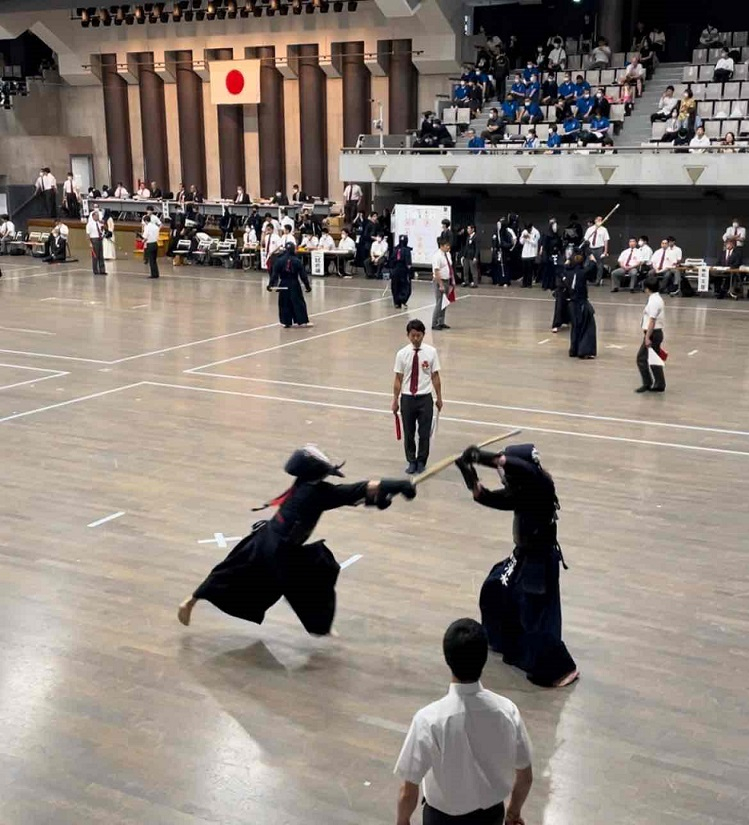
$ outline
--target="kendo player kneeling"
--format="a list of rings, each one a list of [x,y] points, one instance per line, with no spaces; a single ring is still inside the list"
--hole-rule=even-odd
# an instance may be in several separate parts
[[[560,687],[575,681],[580,674],[562,639],[561,604],[559,586],[559,564],[564,562],[557,538],[557,513],[559,506],[552,477],[541,467],[537,452],[532,444],[509,446],[499,454],[470,446],[456,463],[476,501],[484,506],[514,512],[513,535],[515,547],[511,555],[493,567],[481,590],[480,609],[491,649],[502,654],[505,662],[526,671],[529,681],[545,687]],[[496,468],[505,485],[499,490],[488,490],[480,483],[475,464]]]
[[[283,469],[296,480],[288,490],[265,506],[277,506],[278,510],[273,518],[255,523],[250,535],[240,541],[220,564],[216,566],[194,593],[179,606],[178,617],[182,624],[189,625],[192,610],[199,599],[207,600],[226,613],[258,624],[263,622],[266,611],[282,597],[286,598],[309,634],[324,636],[331,632],[336,603],[335,587],[340,568],[333,555],[322,540],[306,544],[323,512],[345,506],[366,505],[386,509],[397,494],[413,500],[417,492],[410,480],[362,481],[350,484],[332,484],[324,479],[330,475],[342,477],[341,465],[334,465],[316,446],[308,445],[292,454]]]
[[[283,253],[278,256],[273,267],[267,290],[278,289],[279,321],[285,328],[289,328],[294,324],[303,327],[310,327],[314,325],[309,321],[306,304],[302,290],[302,283],[307,293],[311,292],[311,285],[301,260],[295,255],[296,248],[294,242],[289,242],[286,246]]]

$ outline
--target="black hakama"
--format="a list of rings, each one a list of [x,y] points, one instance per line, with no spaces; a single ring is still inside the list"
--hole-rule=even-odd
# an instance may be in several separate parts
[[[399,308],[407,304],[412,292],[411,274],[412,260],[410,247],[399,245],[393,251],[390,263],[390,271],[391,289],[394,306]]]
[[[560,329],[564,324],[570,325],[569,291],[565,273],[563,271],[556,279],[554,293],[555,302],[554,307],[554,313],[552,323],[552,329]]]
[[[597,356],[597,334],[595,316],[595,311],[588,299],[587,277],[588,273],[595,274],[595,264],[590,264],[584,268],[578,267],[566,272],[569,285],[571,326],[569,357],[590,358]]]
[[[308,292],[311,288],[308,277],[301,261],[295,256],[285,253],[276,259],[268,288],[279,287],[278,296],[279,322],[285,327],[289,327],[295,324],[300,325],[309,323],[309,318],[306,303],[302,289],[302,283]]]

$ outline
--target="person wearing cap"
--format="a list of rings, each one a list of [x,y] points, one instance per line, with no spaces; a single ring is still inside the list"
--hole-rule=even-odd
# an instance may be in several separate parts
[[[306,292],[311,292],[311,285],[307,274],[301,260],[296,254],[296,247],[294,241],[288,241],[285,246],[282,253],[275,258],[271,275],[267,288],[268,292],[277,289],[278,297],[279,321],[284,328],[290,328],[294,325],[305,328],[315,326],[309,320],[306,304],[302,290],[302,283]]]
[[[514,549],[511,555],[494,566],[481,589],[480,604],[482,623],[487,633],[490,648],[503,656],[503,661],[524,671],[530,681],[543,687],[562,687],[578,679],[579,672],[561,637],[562,623],[559,584],[559,565],[565,563],[557,538],[558,500],[553,479],[542,467],[534,444],[509,445],[502,451],[496,452],[472,446],[466,449],[456,463],[475,501],[485,507],[514,512],[513,531]],[[496,490],[487,490],[479,480],[476,465],[490,467],[498,472],[504,486]]]
[[[400,494],[409,499],[415,498],[417,488],[407,479],[366,480],[347,484],[332,484],[326,480],[328,476],[343,477],[340,464],[335,464],[315,445],[308,445],[292,453],[285,466],[285,472],[295,478],[291,487],[258,510],[273,506],[279,508],[271,519],[255,522],[251,533],[237,544],[225,559],[215,567],[194,593],[180,604],[177,617],[183,625],[189,625],[194,607],[200,599],[210,602],[227,614],[262,625],[266,611],[284,596],[309,634],[323,636],[331,634],[336,602],[335,584],[341,567],[323,540],[307,543],[323,513],[344,506],[366,505],[384,509],[390,506],[393,497]]]

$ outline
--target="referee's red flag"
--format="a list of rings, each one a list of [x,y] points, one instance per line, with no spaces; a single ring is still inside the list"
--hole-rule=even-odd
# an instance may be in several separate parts
[[[394,414],[395,426],[396,440],[400,441],[402,437],[402,434],[400,418],[397,412]]]

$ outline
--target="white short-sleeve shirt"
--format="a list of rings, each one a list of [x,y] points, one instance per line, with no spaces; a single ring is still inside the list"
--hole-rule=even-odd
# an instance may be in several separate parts
[[[446,696],[419,711],[414,717],[394,770],[403,780],[419,785],[423,779],[425,800],[432,807],[450,816],[460,816],[479,809],[487,809],[499,804],[510,794],[517,770],[530,767],[532,758],[531,743],[518,709],[512,701],[483,688],[480,682],[469,684],[452,684]]]
[[[417,389],[414,395],[423,395],[432,392],[432,379],[434,374],[440,371],[440,363],[437,351],[433,346],[422,342],[418,354],[419,371]],[[412,395],[410,390],[415,350],[413,345],[409,344],[397,352],[393,371],[403,375],[401,394],[406,395]]]
[[[608,231],[605,227],[590,226],[585,233],[584,239],[589,242],[591,249],[603,248],[610,238]]]
[[[648,330],[650,318],[654,319],[654,329],[663,329],[665,306],[662,296],[658,293],[652,293],[649,297],[643,313],[642,324],[642,330]]]
[[[451,279],[451,271],[454,275],[451,253],[438,250],[434,255],[432,261],[433,280],[437,281],[433,274],[438,271],[443,283],[449,283]]]

